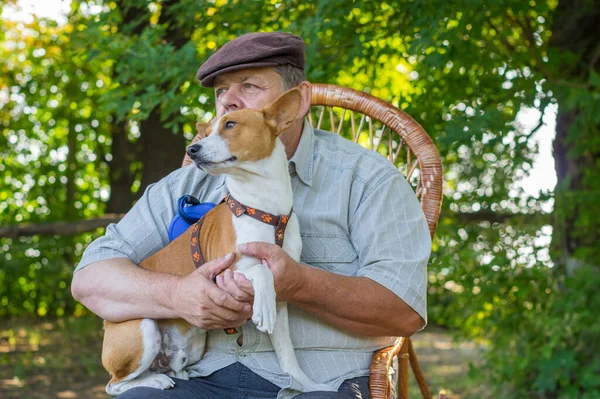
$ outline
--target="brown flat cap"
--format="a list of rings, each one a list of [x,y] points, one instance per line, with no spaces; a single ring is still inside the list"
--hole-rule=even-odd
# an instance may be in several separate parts
[[[305,44],[302,38],[296,35],[280,32],[260,32],[244,34],[225,44],[200,67],[196,75],[203,87],[213,87],[215,77],[223,73],[250,68],[281,65],[289,64],[301,69],[305,68]]]

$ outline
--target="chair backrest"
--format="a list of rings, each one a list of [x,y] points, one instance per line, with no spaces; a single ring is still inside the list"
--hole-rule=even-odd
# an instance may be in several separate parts
[[[427,220],[431,236],[433,237],[439,218],[442,200],[443,173],[440,157],[431,139],[423,128],[408,114],[386,102],[369,94],[344,87],[328,84],[313,84],[311,102],[313,107],[308,117],[312,127],[329,130],[384,155],[402,171],[415,190]],[[344,124],[351,125],[344,129]],[[328,124],[324,119],[330,119]]]
[[[441,160],[433,142],[423,128],[406,113],[388,103],[369,94],[344,87],[328,84],[313,84],[311,101],[313,106],[308,115],[308,119],[313,127],[332,131],[384,155],[401,170],[412,185],[421,203],[432,238],[438,222],[441,207],[443,178]],[[190,164],[191,160],[185,155],[182,167]],[[347,121],[350,125],[350,129],[342,129]],[[323,125],[326,115],[330,124]],[[197,135],[191,143],[198,141]]]

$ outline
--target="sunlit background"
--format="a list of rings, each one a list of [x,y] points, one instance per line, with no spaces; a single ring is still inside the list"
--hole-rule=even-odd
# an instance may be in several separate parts
[[[290,30],[306,39],[309,81],[334,83],[370,93],[405,110],[427,130],[441,156],[444,173],[444,199],[428,268],[428,326],[413,339],[433,391],[444,389],[449,399],[555,397],[579,398],[582,392],[599,392],[597,353],[600,349],[598,309],[600,305],[597,266],[600,262],[598,212],[600,177],[600,135],[592,127],[600,125],[600,44],[578,55],[570,50],[588,43],[592,28],[584,39],[564,32],[579,25],[564,17],[598,15],[586,1],[572,14],[563,10],[574,4],[565,0],[448,2],[443,0],[283,1],[204,0],[103,0],[0,0],[3,28],[0,32],[0,311],[0,398],[7,392],[36,398],[53,391],[59,397],[80,397],[92,385],[93,398],[103,398],[105,376],[98,359],[101,331],[100,321],[72,298],[69,288],[73,269],[87,245],[130,208],[147,186],[181,165],[182,150],[195,133],[195,121],[211,119],[214,106],[211,91],[200,87],[194,76],[197,66],[231,38],[249,30]],[[395,136],[377,149],[385,156],[400,143]],[[557,117],[563,127],[570,111],[578,115],[577,122],[555,132]],[[163,155],[174,162],[157,168],[154,160]],[[55,373],[63,383],[60,393],[52,390]],[[369,137],[364,131],[356,142],[367,147]],[[403,159],[396,163],[403,173],[408,168]],[[409,182],[417,183],[418,167]],[[558,186],[554,156],[560,171]],[[153,149],[152,158],[140,156]],[[419,391],[411,385],[411,398]]]
[[[544,126],[537,131],[532,137],[531,144],[539,146],[539,154],[536,158],[532,168],[524,179],[519,183],[528,195],[536,196],[541,191],[552,190],[556,184],[556,176],[551,145],[554,138],[555,121],[556,113],[549,111],[544,117]],[[50,18],[62,23],[66,22],[66,16],[70,8],[70,0],[19,0],[15,7],[7,6],[4,10],[2,17],[29,22],[31,21],[31,15],[36,15],[41,18]],[[536,125],[539,118],[539,111],[532,109],[521,111],[517,119],[524,129],[533,129]],[[551,211],[551,204],[545,206],[546,211]],[[94,13],[93,9],[89,11]]]

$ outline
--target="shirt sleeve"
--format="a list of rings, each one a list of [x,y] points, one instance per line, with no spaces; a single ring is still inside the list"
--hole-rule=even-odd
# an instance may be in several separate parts
[[[359,205],[350,219],[350,230],[351,238],[359,257],[360,266],[356,275],[370,278],[393,292],[416,311],[422,318],[421,329],[427,324],[426,299],[427,275],[427,265],[431,252],[431,242],[430,235],[424,214],[414,192],[403,176],[395,169],[390,172],[388,168],[385,174],[371,185],[366,187]]]
[[[158,182],[148,186],[143,195],[119,223],[109,225],[104,236],[98,238],[89,245],[84,252],[75,272],[92,263],[113,258],[127,258],[138,264],[143,260],[168,244],[168,226],[175,212],[174,208],[176,200],[174,199],[171,180],[172,174]]]

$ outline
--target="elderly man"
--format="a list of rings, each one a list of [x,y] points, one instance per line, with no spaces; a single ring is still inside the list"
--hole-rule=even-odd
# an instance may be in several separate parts
[[[203,86],[214,87],[217,117],[240,108],[262,108],[291,87],[297,87],[302,95],[301,112],[291,127],[280,136],[287,152],[294,193],[294,209],[299,218],[303,243],[301,263],[297,263],[277,246],[264,243],[250,243],[241,251],[263,259],[274,274],[278,301],[287,301],[290,309],[290,328],[299,363],[308,376],[317,382],[329,384],[339,392],[301,393],[300,398],[368,398],[368,371],[373,352],[392,343],[395,336],[410,336],[426,323],[426,267],[431,244],[425,219],[414,193],[397,169],[381,156],[331,133],[314,129],[303,119],[310,106],[311,86],[304,76],[305,57],[304,42],[299,36],[279,32],[245,34],[226,44],[201,66],[197,75]],[[164,391],[147,388],[134,388],[119,396],[125,398],[286,398],[298,395],[296,382],[280,369],[268,336],[258,332],[251,321],[252,290],[248,281],[228,271],[216,280],[211,279],[231,264],[232,258],[219,259],[184,277],[147,272],[136,265],[168,243],[167,227],[176,212],[178,197],[190,193],[204,202],[218,202],[225,196],[223,176],[210,176],[190,166],[176,171],[148,188],[143,196],[119,223],[108,227],[106,233],[88,247],[74,274],[72,288],[74,297],[102,318],[116,322],[137,318],[180,318],[209,331],[206,352],[202,360],[191,368],[197,377],[187,381],[177,380],[174,388]],[[222,329],[241,326],[237,335],[227,335]]]

